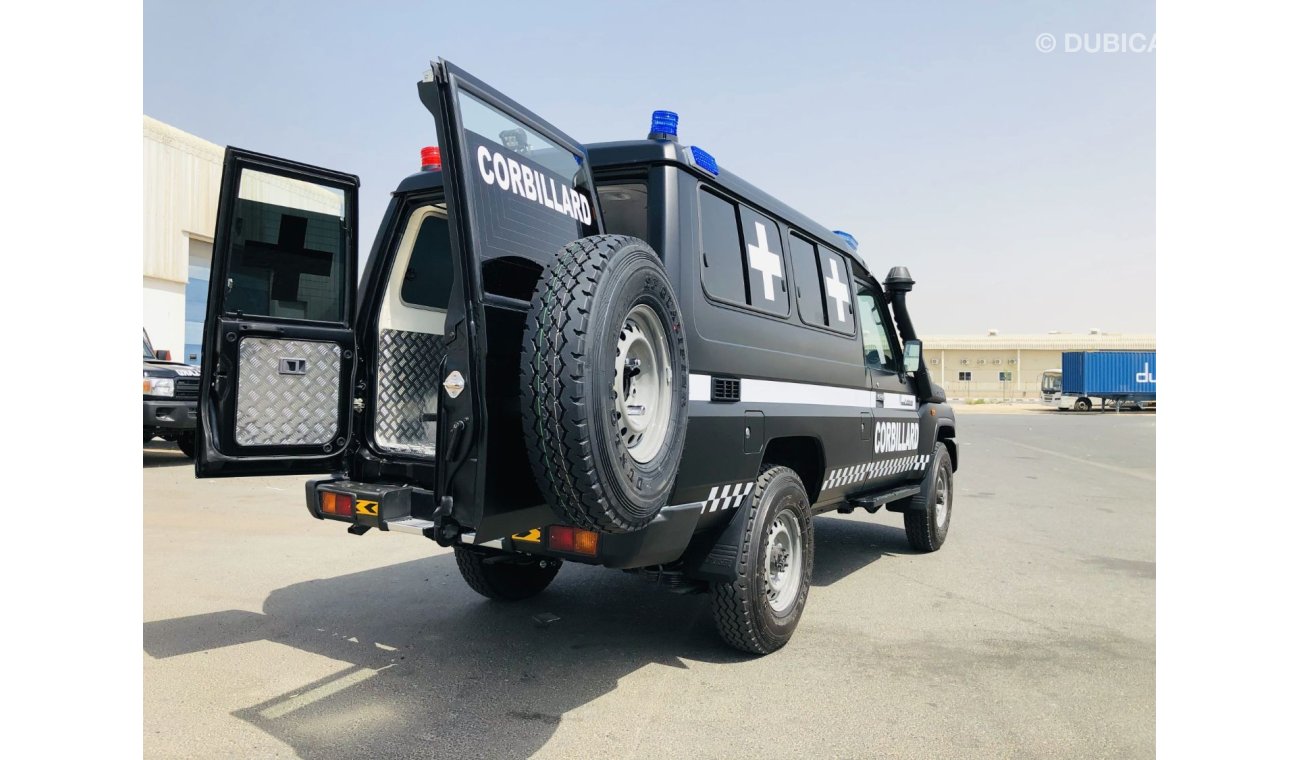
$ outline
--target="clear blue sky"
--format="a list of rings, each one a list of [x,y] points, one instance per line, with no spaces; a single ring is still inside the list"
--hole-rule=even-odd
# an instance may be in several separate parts
[[[144,101],[147,114],[207,139],[361,175],[363,250],[367,251],[389,194],[401,178],[418,168],[418,148],[434,142],[432,121],[416,97],[415,83],[431,58],[441,55],[476,74],[583,142],[644,137],[653,108],[677,110],[683,142],[704,146],[725,166],[828,226],[854,232],[868,263],[881,276],[896,263],[908,265],[917,281],[913,312],[922,334],[1064,330],[1155,331],[1155,54],[1064,52],[1065,34],[1155,33],[1155,3],[1114,0],[1068,4],[1033,2],[656,3],[588,2],[210,2],[145,0]],[[1060,42],[1053,53],[1039,53],[1034,41],[1045,32]]]

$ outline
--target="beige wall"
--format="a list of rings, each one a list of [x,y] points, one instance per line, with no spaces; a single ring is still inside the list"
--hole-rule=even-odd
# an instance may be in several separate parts
[[[926,347],[925,357],[933,377],[941,377],[940,383],[951,398],[982,398],[1001,399],[1036,398],[1039,394],[1042,373],[1048,369],[1060,369],[1062,351],[1034,349],[936,349]],[[1010,382],[999,381],[1000,372],[1011,372]],[[959,381],[959,372],[970,372],[971,381]]]
[[[149,278],[184,284],[188,278],[188,237],[210,240],[214,230],[224,152],[221,147],[195,137],[149,117],[144,116],[144,236],[143,269],[147,288]]]
[[[143,299],[144,315],[144,328],[148,332],[154,348],[158,350],[170,350],[173,360],[183,361],[184,339],[185,285],[160,278],[144,277]]]

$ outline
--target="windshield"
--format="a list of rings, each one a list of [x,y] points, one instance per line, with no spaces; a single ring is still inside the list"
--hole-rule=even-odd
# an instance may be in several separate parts
[[[155,355],[150,342],[147,332],[143,333],[143,358],[148,359],[153,359]]]
[[[1042,380],[1042,390],[1045,392],[1055,392],[1061,390],[1061,375],[1056,373],[1045,373]]]

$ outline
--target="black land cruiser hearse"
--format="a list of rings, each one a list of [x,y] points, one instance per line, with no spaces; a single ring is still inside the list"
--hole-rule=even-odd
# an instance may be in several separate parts
[[[436,125],[439,148],[425,148],[423,168],[395,190],[357,288],[357,177],[234,149],[227,150],[214,251],[212,283],[203,346],[198,477],[327,472],[306,486],[311,516],[344,522],[350,532],[409,530],[453,548],[466,582],[485,597],[520,600],[546,588],[564,560],[639,571],[675,589],[711,591],[717,627],[728,644],[760,654],[778,649],[793,635],[808,593],[814,550],[813,514],[859,508],[902,512],[910,544],[920,552],[939,549],[949,528],[957,454],[954,415],[926,370],[904,300],[913,280],[901,266],[878,284],[849,235],[834,233],[719,167],[706,151],[677,143],[675,114],[656,111],[648,139],[584,146],[456,66],[438,60],[417,88]]]

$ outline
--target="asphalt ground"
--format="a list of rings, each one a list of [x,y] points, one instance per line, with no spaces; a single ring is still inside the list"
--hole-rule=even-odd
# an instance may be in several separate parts
[[[784,650],[759,659],[727,649],[714,632],[707,595],[674,595],[621,572],[567,563],[546,593],[519,604],[490,603],[462,582],[450,551],[416,536],[372,532],[361,538],[307,516],[300,477],[194,480],[190,464],[172,446],[157,440],[144,451],[144,744],[147,757],[462,758],[1048,757],[1141,758],[1155,755],[1155,414],[960,414],[961,457],[951,531],[941,552],[913,554],[896,513],[816,518],[813,588],[796,636]]]

